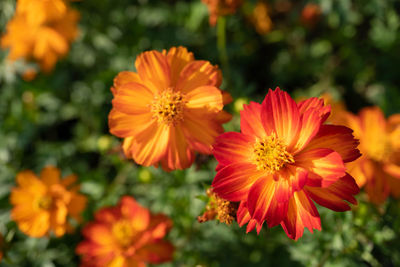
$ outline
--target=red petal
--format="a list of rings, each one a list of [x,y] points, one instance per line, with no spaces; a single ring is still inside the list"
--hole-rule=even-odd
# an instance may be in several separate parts
[[[320,148],[322,149],[316,149],[305,151],[295,156],[295,164],[302,167],[306,169],[310,172],[308,177],[308,181],[315,183],[315,179],[320,180],[320,186],[325,187],[330,185],[345,175],[345,167],[341,157],[338,153],[330,149]],[[307,185],[315,186],[315,184],[309,184],[307,181]]]
[[[248,196],[248,200],[247,204],[251,217],[261,224],[266,220],[270,228],[280,223],[286,215],[287,209],[287,202],[280,202],[276,201],[275,196],[275,184],[272,177],[261,177],[256,181],[250,189]]]
[[[249,136],[240,133],[232,132],[227,132],[217,137],[214,145],[213,146],[213,153],[218,162],[224,166],[234,163],[245,162],[249,162],[250,164],[250,159],[252,151],[252,145],[253,139]]]
[[[312,187],[306,186],[305,190],[310,197],[316,202],[320,205],[330,209],[338,212],[350,210],[351,208],[349,204],[346,201],[356,205],[358,201],[352,196],[359,193],[359,188],[356,183],[353,177],[347,174],[328,187],[324,188],[316,187]]]
[[[307,195],[303,191],[299,191],[294,194],[293,198],[290,199],[289,204],[288,212],[286,217],[281,224],[284,230],[289,237],[296,240],[302,236],[304,231],[304,228],[308,228],[311,233],[313,232],[313,229],[321,230],[321,226],[319,214],[314,204]]]
[[[303,149],[315,136],[318,132],[322,123],[322,120],[317,109],[310,109],[306,111],[305,112],[305,113],[301,115],[301,125],[299,133],[297,138],[298,138],[293,149],[292,153],[295,154]]]
[[[241,201],[246,199],[249,190],[253,183],[263,174],[257,171],[256,167],[252,164],[246,163],[235,163],[225,167],[218,172],[214,179],[212,183],[213,191],[221,197],[229,201]]]
[[[332,125],[322,125],[319,131],[315,137],[308,145],[305,150],[309,150],[317,148],[328,148],[333,150],[337,152],[341,155],[343,162],[349,162],[354,160],[361,156],[360,152],[357,148],[359,141],[355,139],[350,128],[344,126]]]
[[[285,143],[288,147],[289,150],[296,141],[300,127],[300,116],[298,108],[296,102],[290,97],[288,93],[282,91],[278,88],[274,91],[270,90],[262,104],[261,113],[261,118],[266,133],[269,135],[273,132],[277,133],[277,137],[285,141]]]
[[[261,138],[265,136],[266,135],[261,119],[261,104],[253,102],[249,102],[251,103],[248,105],[243,105],[244,109],[240,112],[241,122],[241,132],[244,134],[251,136],[255,136]]]
[[[316,108],[319,112],[320,117],[322,118],[322,122],[325,122],[328,117],[329,117],[331,110],[331,109],[330,105],[325,106],[323,101],[325,100],[314,97],[307,99],[298,103],[298,106],[300,114],[304,114],[307,110]]]
[[[275,197],[276,201],[281,202],[286,202],[292,197],[293,193],[302,189],[306,183],[307,179],[308,171],[303,168],[295,166],[290,166],[290,165],[274,175],[275,185]]]

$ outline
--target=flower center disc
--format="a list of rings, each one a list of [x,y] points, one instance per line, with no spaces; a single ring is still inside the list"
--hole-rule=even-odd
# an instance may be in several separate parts
[[[282,141],[278,139],[274,133],[269,136],[260,140],[256,141],[253,148],[254,150],[254,156],[253,160],[258,170],[264,170],[270,173],[273,173],[280,170],[285,164],[290,163],[294,163],[293,157],[290,153],[286,151],[286,145]]]
[[[134,235],[134,231],[130,222],[125,220],[123,220],[115,223],[112,227],[112,233],[118,242],[122,247],[127,247],[131,242]]]
[[[184,105],[186,102],[183,95],[179,92],[175,92],[171,89],[167,89],[156,96],[153,101],[151,106],[151,110],[155,117],[159,123],[164,123],[168,125],[175,124],[183,120],[183,115]]]
[[[50,208],[52,204],[52,198],[48,196],[45,196],[41,198],[40,199],[38,203],[39,208],[46,210],[50,209]]]

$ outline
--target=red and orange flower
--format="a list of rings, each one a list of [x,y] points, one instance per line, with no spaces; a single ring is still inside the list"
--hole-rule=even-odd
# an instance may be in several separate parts
[[[85,240],[78,245],[76,252],[82,256],[82,262],[81,266],[100,267],[106,266],[121,267],[135,266],[140,267],[144,267],[148,263],[155,264],[170,261],[172,260],[174,248],[172,244],[162,239],[172,227],[172,221],[163,214],[150,214],[149,210],[141,206],[131,197],[123,197],[117,206],[104,208],[98,211],[95,215],[95,221],[88,224],[82,231]]]
[[[135,160],[138,164],[146,166],[161,164],[164,170],[182,169],[187,168],[194,162],[194,151],[206,154],[211,154],[213,145],[217,136],[223,132],[222,124],[232,119],[230,114],[222,110],[224,105],[231,100],[229,94],[223,92],[218,88],[222,81],[221,73],[217,66],[213,66],[207,61],[195,60],[193,54],[183,47],[174,47],[167,51],[151,51],[140,54],[137,58],[135,64],[138,73],[125,71],[118,74],[114,81],[114,86],[111,90],[114,96],[112,103],[113,107],[109,115],[109,122],[110,132],[119,137],[124,138],[123,149],[126,156]]]
[[[60,179],[60,170],[52,166],[47,166],[41,171],[40,178],[36,176],[33,172],[28,170],[18,173],[17,178],[18,187],[12,189],[10,200],[11,204],[14,206],[11,212],[11,218],[17,223],[20,230],[27,235],[34,237],[41,237],[49,234],[52,230],[57,237],[64,235],[66,231],[71,231],[72,227],[68,219],[71,218],[80,223],[81,219],[80,213],[84,210],[86,204],[86,197],[79,193],[79,186],[75,184],[77,177],[73,175],[66,176],[64,179]]]
[[[217,22],[219,16],[225,16],[230,14],[234,14],[239,7],[243,4],[243,0],[202,0],[203,3],[207,5],[209,12],[209,22],[211,26],[215,26]]]
[[[347,114],[348,126],[354,130],[354,134],[360,141],[360,150],[363,155],[357,160],[349,164],[349,171],[356,179],[357,183],[360,187],[364,186],[371,202],[378,204],[383,203],[389,195],[397,198],[400,197],[400,114],[391,115],[387,121],[379,107],[368,107],[361,110],[358,116],[351,114]]]
[[[297,104],[287,93],[278,88],[274,91],[270,90],[262,104],[251,102],[241,113],[241,133],[229,132],[218,137],[214,146],[214,154],[219,163],[217,167],[217,174],[212,184],[214,192],[226,200],[240,203],[237,215],[238,222],[241,226],[248,222],[247,232],[257,227],[258,232],[265,220],[270,228],[280,223],[288,236],[297,240],[304,233],[304,228],[308,228],[311,232],[315,229],[321,230],[319,214],[312,200],[319,204],[335,211],[345,211],[350,209],[348,202],[356,204],[356,200],[353,196],[360,191],[353,178],[346,171],[344,163],[352,161],[360,156],[357,146],[359,142],[353,138],[352,130],[343,126],[323,125],[330,113],[330,106],[324,106],[323,99],[311,98]]]

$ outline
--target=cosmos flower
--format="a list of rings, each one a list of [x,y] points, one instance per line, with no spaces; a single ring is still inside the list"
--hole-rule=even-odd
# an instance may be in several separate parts
[[[145,208],[141,206],[131,197],[123,197],[117,206],[104,208],[96,212],[94,221],[85,226],[82,232],[85,239],[77,247],[76,252],[82,256],[82,261],[81,266],[100,267],[104,266],[123,267],[133,266],[144,267],[148,263],[155,264],[173,260],[172,259],[174,248],[171,244],[163,239],[172,226],[172,221],[162,214],[152,214]]]
[[[124,138],[123,149],[126,156],[135,160],[138,164],[146,166],[161,164],[164,170],[183,169],[188,168],[193,163],[195,151],[205,154],[211,154],[214,141],[217,136],[223,132],[221,124],[230,120],[232,115],[222,110],[224,105],[231,100],[230,95],[219,90],[222,79],[220,70],[207,61],[195,60],[193,54],[182,47],[174,47],[167,51],[158,52],[154,50],[140,54],[137,58],[135,64],[138,73],[126,71],[119,73],[115,80],[112,90],[114,97],[112,101],[113,107],[109,115],[109,126],[111,134]]]
[[[203,3],[207,5],[209,12],[209,22],[211,26],[215,26],[217,22],[218,17],[221,16],[225,16],[230,14],[234,14],[238,8],[242,5],[243,1],[241,0],[202,0]]]
[[[19,59],[32,60],[36,61],[44,72],[50,72],[54,67],[58,59],[64,56],[68,53],[70,43],[75,40],[78,34],[77,23],[79,19],[79,13],[76,11],[65,6],[65,2],[60,0],[23,0],[17,2],[17,10],[13,18],[7,23],[5,35],[1,39],[1,47],[5,49],[9,48],[8,58],[12,61]]]
[[[214,155],[218,161],[217,174],[212,184],[213,190],[220,197],[232,202],[240,202],[237,217],[240,226],[248,222],[248,232],[256,227],[258,232],[265,221],[271,227],[280,224],[290,238],[297,240],[304,233],[304,228],[308,228],[311,232],[315,229],[321,230],[319,214],[312,200],[319,204],[335,211],[345,211],[350,209],[348,202],[356,204],[356,199],[352,196],[359,192],[359,188],[352,177],[347,173],[343,163],[353,161],[361,155],[357,149],[358,141],[353,138],[351,129],[341,126],[323,124],[329,115],[331,107],[325,106],[322,99],[311,98],[297,104],[287,93],[278,88],[274,91],[270,90],[262,104],[251,102],[241,113],[241,133],[231,132],[225,133],[218,137],[214,146]]]
[[[396,198],[400,197],[400,114],[391,115],[387,120],[379,107],[368,107],[361,110],[358,116],[351,114],[347,114],[348,126],[354,130],[354,134],[360,141],[360,149],[362,156],[357,160],[349,164],[349,172],[356,178],[357,184],[361,187],[365,186],[365,189],[371,201],[376,204],[382,204],[390,194]]]
[[[320,18],[322,14],[321,7],[317,4],[312,3],[308,3],[303,9],[301,15],[301,21],[305,26],[312,27],[316,25]]]
[[[34,237],[41,237],[49,234],[52,230],[57,237],[64,235],[66,231],[70,231],[73,229],[68,219],[72,218],[77,222],[81,221],[80,215],[86,205],[86,197],[79,193],[79,186],[75,184],[77,177],[73,174],[60,179],[60,170],[52,166],[47,166],[41,171],[40,178],[36,176],[33,172],[28,170],[20,172],[16,177],[18,186],[12,189],[10,200],[11,204],[14,206],[11,212],[11,217],[17,224],[20,230],[27,235]]]
[[[262,35],[267,33],[271,31],[273,24],[271,19],[269,15],[269,8],[266,2],[262,1],[258,1],[256,5],[255,6],[250,19],[254,26],[257,32]]]

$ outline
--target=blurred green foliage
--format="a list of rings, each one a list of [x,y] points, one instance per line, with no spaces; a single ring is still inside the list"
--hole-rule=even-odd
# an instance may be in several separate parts
[[[228,226],[212,222],[200,224],[195,220],[206,204],[200,198],[214,177],[215,160],[210,157],[199,156],[196,164],[187,170],[166,173],[158,169],[140,167],[125,159],[119,149],[121,141],[109,134],[107,122],[112,96],[109,89],[116,74],[123,70],[134,70],[134,58],[143,51],[153,49],[167,49],[172,46],[184,45],[198,58],[208,60],[223,67],[224,79],[223,88],[229,91],[234,97],[259,101],[265,96],[267,89],[279,86],[297,96],[316,96],[325,91],[341,96],[350,110],[355,112],[365,105],[378,105],[389,115],[400,111],[400,76],[396,67],[400,62],[400,3],[394,0],[321,0],[313,1],[322,7],[321,19],[313,27],[301,25],[300,18],[302,9],[308,1],[267,0],[274,25],[272,32],[261,36],[255,30],[248,17],[256,1],[246,1],[243,7],[236,15],[227,17],[226,37],[229,66],[224,66],[220,60],[216,28],[209,27],[207,8],[198,0],[185,1],[171,0],[86,0],[72,3],[81,12],[80,37],[72,46],[69,55],[58,63],[56,69],[49,75],[41,74],[31,82],[24,81],[19,74],[32,65],[20,62],[10,65],[6,59],[7,51],[0,51],[0,230],[6,238],[6,254],[0,266],[77,266],[80,259],[73,252],[81,238],[78,228],[74,234],[57,239],[53,237],[38,239],[25,237],[10,219],[9,193],[15,182],[15,174],[24,169],[31,169],[38,173],[44,165],[57,165],[65,174],[76,173],[82,185],[82,192],[89,197],[89,205],[84,215],[85,221],[92,220],[93,212],[101,207],[115,204],[122,195],[129,194],[155,212],[164,212],[174,220],[174,227],[168,237],[176,246],[175,262],[165,266],[400,266],[400,207],[398,201],[390,199],[380,208],[366,202],[364,194],[357,196],[360,203],[352,212],[337,213],[323,208],[319,209],[324,231],[312,234],[308,232],[297,242],[290,240],[279,227],[271,229],[264,228],[259,236],[255,233],[247,233],[236,225]],[[15,0],[1,0],[0,5],[0,23],[2,31],[13,14]],[[234,119],[226,126],[227,130],[239,130],[239,118],[236,112]],[[290,6],[285,10],[279,7]]]

